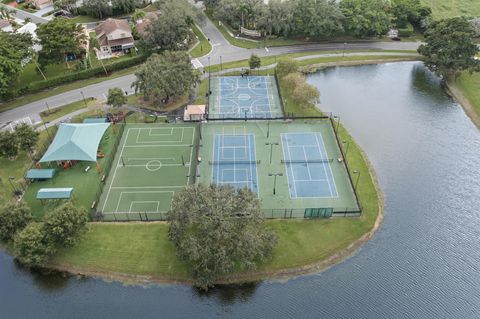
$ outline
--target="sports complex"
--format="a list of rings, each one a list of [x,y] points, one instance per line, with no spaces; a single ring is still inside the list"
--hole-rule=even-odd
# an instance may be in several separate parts
[[[296,118],[283,116],[283,105],[274,76],[226,76],[212,78],[210,82],[210,94],[206,117],[197,121],[170,124],[164,123],[138,124],[108,123],[106,119],[88,119],[87,123],[62,125],[41,161],[47,163],[48,167],[38,167],[29,171],[32,180],[31,191],[27,193],[29,201],[52,207],[51,201],[73,200],[91,210],[93,218],[106,221],[165,220],[175,193],[194,183],[231,185],[236,188],[248,187],[259,197],[265,218],[309,218],[339,216],[357,216],[361,213],[352,174],[349,169],[331,117]],[[85,139],[87,130],[92,137]]]

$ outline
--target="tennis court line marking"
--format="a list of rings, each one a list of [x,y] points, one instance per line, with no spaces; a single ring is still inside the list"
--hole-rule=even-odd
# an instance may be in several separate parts
[[[117,164],[115,167],[114,173],[109,186],[102,209],[102,213],[105,209],[105,207],[108,201],[109,195],[113,184],[115,179],[118,168],[118,163],[122,157],[123,156],[123,152],[125,145],[125,144],[128,139],[128,138],[130,130],[131,129],[127,130],[127,135],[126,133],[125,139],[120,152],[120,156],[117,159]]]
[[[282,144],[282,148],[284,147],[283,143],[284,139],[287,147],[286,148],[288,155],[289,159],[293,158],[291,156],[291,155],[287,138],[285,133],[281,133]],[[293,187],[295,192],[295,196],[292,196],[291,192],[291,188],[289,186],[289,190],[291,198],[297,198],[297,194],[296,185],[293,180]],[[289,168],[292,174],[293,179],[294,178],[294,174],[292,165],[290,165],[286,167]],[[288,172],[287,175],[287,181],[290,186],[290,178]]]
[[[329,163],[322,163],[323,166],[327,177],[328,177],[326,164],[327,166],[328,164],[328,169],[330,173],[333,184],[334,189],[337,196],[333,196],[333,192],[331,187],[331,183],[329,180],[328,182],[330,189],[330,190],[332,197],[338,197],[338,190],[336,186],[335,178],[334,178],[332,169]],[[328,158],[328,153],[323,140],[321,133],[316,133],[315,135],[317,143],[319,143],[319,148],[320,146],[320,141],[321,143],[321,147],[322,153],[325,152],[325,158]],[[320,134],[320,140],[319,142],[318,137]]]
[[[137,136],[135,142],[135,144],[142,144],[163,143],[178,143],[183,142],[184,138],[184,133],[185,129],[191,129],[194,131],[194,127],[179,127],[175,128],[171,128],[171,134],[151,134],[152,129],[162,129],[160,128],[130,128],[132,129],[136,129],[137,131]],[[149,136],[174,136],[174,134],[173,134],[175,130],[181,130],[181,135],[180,139],[176,140],[166,140],[168,141],[163,140],[145,141],[141,141],[140,134],[141,130],[149,130]],[[169,145],[171,144],[166,144]]]
[[[127,194],[132,193],[132,194],[139,193],[143,194],[148,193],[172,193],[172,200],[175,193],[174,191],[127,191],[125,192],[121,192],[119,198],[117,202],[117,205],[115,211],[117,213],[119,212],[118,209],[119,206],[122,198],[123,194]]]
[[[128,213],[132,213],[132,206],[136,203],[156,203],[157,205],[156,211],[158,214],[159,210],[160,201],[132,201],[130,205],[130,207]]]
[[[115,186],[111,188],[113,189],[147,189],[164,188],[185,188],[185,185],[181,185],[183,186]]]
[[[127,145],[123,147],[126,148],[130,148],[147,147],[190,147],[193,145],[191,144],[174,144],[172,145]]]

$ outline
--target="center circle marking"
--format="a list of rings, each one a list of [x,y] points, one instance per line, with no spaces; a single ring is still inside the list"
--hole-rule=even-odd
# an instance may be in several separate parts
[[[251,96],[248,94],[239,94],[238,96],[238,100],[247,100],[251,99]]]
[[[155,171],[159,170],[162,166],[162,165],[161,161],[157,160],[149,160],[151,161],[147,162],[146,167],[147,170],[152,172]]]

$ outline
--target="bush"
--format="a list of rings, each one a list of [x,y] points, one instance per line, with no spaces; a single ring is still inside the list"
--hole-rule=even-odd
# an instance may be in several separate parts
[[[0,212],[0,240],[4,241],[8,241],[12,239],[17,232],[25,227],[32,219],[32,215],[30,209],[23,201],[19,203],[10,203],[5,206]]]
[[[276,72],[279,79],[280,79],[289,74],[298,72],[299,66],[298,68],[298,63],[294,60],[290,58],[283,58],[285,59],[280,59],[276,67]]]
[[[397,31],[399,31],[398,35],[400,36],[398,37],[409,37],[413,35],[414,31],[414,30],[413,26],[409,23],[406,28],[401,28]]]
[[[148,56],[145,55],[140,55],[127,59],[119,61],[109,64],[105,65],[105,68],[101,66],[72,73],[50,78],[46,80],[32,82],[27,86],[20,89],[21,94],[34,93],[45,89],[63,84],[69,83],[74,81],[86,79],[97,76],[101,76],[105,75],[105,71],[110,72],[121,70],[130,67],[137,65],[144,62]]]
[[[88,220],[88,214],[84,208],[77,208],[70,202],[58,207],[54,210],[46,215],[44,219],[44,227],[49,241],[65,247],[73,246],[77,241],[80,234],[85,231]]]
[[[53,253],[55,253],[55,245],[50,241],[46,235],[46,231],[44,228],[42,223],[30,223],[22,230],[15,235],[14,240],[14,252],[17,259],[20,263],[26,266],[41,266],[45,264]]]

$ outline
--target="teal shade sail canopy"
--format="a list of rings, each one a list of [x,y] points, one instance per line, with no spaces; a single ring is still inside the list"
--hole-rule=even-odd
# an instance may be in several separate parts
[[[52,143],[44,155],[39,162],[46,162],[68,160],[88,161],[95,162],[97,159],[97,152],[101,139],[111,123],[86,123],[81,124],[61,123],[56,135]]]
[[[31,169],[29,170],[28,170],[25,177],[29,179],[52,179],[55,174],[55,169]]]
[[[41,188],[37,193],[36,199],[66,199],[71,198],[73,190],[73,188]]]

